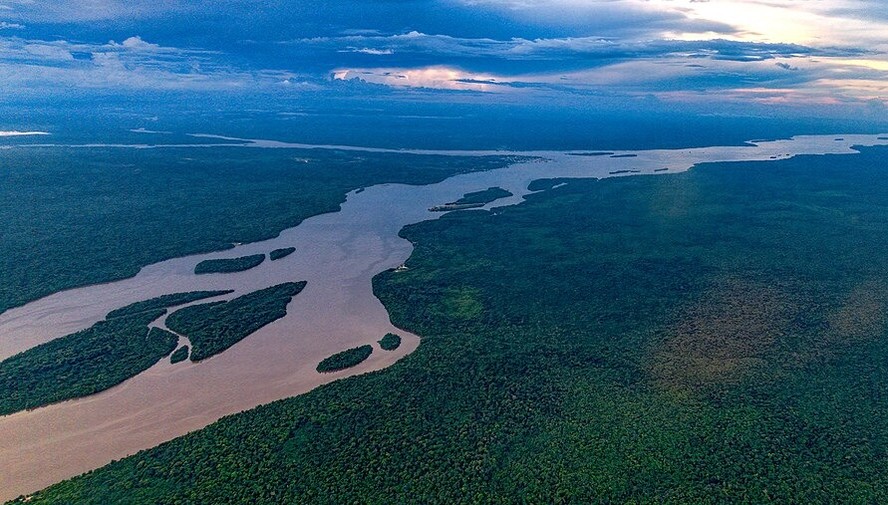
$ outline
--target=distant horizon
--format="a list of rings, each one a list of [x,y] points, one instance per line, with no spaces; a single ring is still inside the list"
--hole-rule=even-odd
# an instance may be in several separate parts
[[[408,0],[396,2],[269,1],[258,8],[254,2],[163,2],[108,0],[43,2],[0,0],[0,130],[27,130],[31,125],[15,124],[16,116],[45,107],[71,121],[82,110],[142,112],[164,107],[198,115],[264,110],[270,115],[332,114],[360,110],[434,120],[442,108],[480,115],[503,113],[532,118],[534,110],[546,118],[568,115],[557,126],[568,129],[585,111],[597,125],[605,125],[599,115],[648,117],[707,116],[781,122],[824,120],[859,124],[867,128],[886,124],[888,96],[884,82],[888,71],[888,10],[877,0],[772,1],[616,0]],[[144,122],[133,121],[129,128],[148,127]]]

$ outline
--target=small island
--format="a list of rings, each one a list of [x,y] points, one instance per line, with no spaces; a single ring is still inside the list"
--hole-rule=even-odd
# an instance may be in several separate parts
[[[119,309],[114,310],[107,314],[106,319],[111,319],[139,314],[145,312],[152,311],[161,308],[166,308],[173,307],[209,298],[230,294],[234,290],[220,290],[216,291],[198,291],[178,293],[165,295],[144,301],[134,303]]]
[[[296,248],[294,247],[288,247],[286,248],[281,248],[273,250],[269,253],[269,257],[271,261],[275,261],[283,258],[295,252]]]
[[[378,341],[381,348],[386,351],[391,351],[396,350],[400,346],[401,342],[401,336],[391,333],[387,333],[382,339]]]
[[[189,348],[187,345],[183,345],[176,350],[170,357],[170,363],[175,364],[181,362],[187,359],[189,354]]]
[[[234,273],[249,270],[258,266],[266,259],[263,253],[235,258],[215,259],[206,260],[202,261],[195,266],[194,273],[199,275],[203,274],[224,273]]]
[[[331,373],[353,367],[365,361],[372,353],[372,346],[368,344],[343,351],[324,359],[318,365],[316,370],[320,373]]]
[[[606,156],[612,156],[616,154],[614,152],[598,151],[595,152],[572,152],[567,154],[571,156],[593,157]]]
[[[167,319],[166,324],[173,331],[188,338],[192,345],[190,359],[196,362],[222,352],[261,328],[287,315],[287,305],[307,284],[303,281],[281,284],[250,293],[226,302],[225,301],[189,306],[172,313]]]
[[[443,212],[476,208],[482,207],[489,203],[502,198],[513,196],[511,192],[499,187],[491,187],[485,190],[465,194],[461,199],[441,205],[431,207],[428,211],[435,212]]]
[[[527,188],[529,191],[534,192],[549,190],[565,185],[570,180],[567,178],[547,178],[543,179],[537,179],[530,182]]]

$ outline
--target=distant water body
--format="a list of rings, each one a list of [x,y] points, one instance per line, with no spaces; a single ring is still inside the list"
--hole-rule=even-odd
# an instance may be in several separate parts
[[[402,264],[411,254],[412,245],[397,234],[406,225],[439,217],[428,208],[460,198],[463,194],[498,185],[514,194],[486,207],[520,204],[530,182],[542,178],[596,178],[677,173],[703,162],[778,160],[801,154],[854,154],[853,146],[888,145],[886,135],[804,136],[743,146],[667,150],[621,151],[592,156],[582,152],[531,151],[527,152],[402,150],[300,144],[203,135],[221,142],[204,144],[81,145],[55,147],[182,148],[328,149],[464,156],[511,155],[536,157],[501,169],[455,176],[439,183],[423,186],[383,184],[350,193],[340,211],[313,217],[267,241],[239,245],[227,251],[178,258],[144,267],[134,278],[61,292],[0,314],[0,359],[92,325],[112,310],[134,302],[173,292],[234,289],[229,298],[288,281],[308,280],[307,288],[290,302],[287,316],[265,327],[219,355],[196,364],[187,361],[173,365],[165,358],[152,368],[114,388],[98,394],[0,418],[0,500],[12,499],[203,427],[224,416],[298,394],[342,377],[386,368],[418,347],[420,338],[393,326],[383,305],[372,294],[371,278],[379,273]],[[264,262],[250,271],[228,274],[194,275],[194,266],[202,260],[258,254],[293,246],[297,251],[281,260]],[[371,358],[352,370],[320,375],[314,369],[320,360],[340,350],[364,344],[375,345]],[[383,352],[375,342],[391,331],[404,337],[400,349]]]

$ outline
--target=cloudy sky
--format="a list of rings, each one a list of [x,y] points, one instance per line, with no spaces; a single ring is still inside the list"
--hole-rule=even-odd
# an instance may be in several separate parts
[[[604,97],[619,102],[652,100],[677,106],[760,106],[802,111],[827,110],[840,114],[888,114],[888,2],[877,0],[266,0],[0,0],[0,93],[4,104],[47,95],[119,92],[202,92],[267,93],[294,96],[328,89],[341,93],[394,93],[431,100],[480,99],[571,102],[589,97]]]

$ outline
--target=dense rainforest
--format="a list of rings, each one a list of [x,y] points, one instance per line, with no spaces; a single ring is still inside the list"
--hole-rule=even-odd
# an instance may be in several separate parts
[[[229,293],[229,291],[196,291],[166,295],[135,303],[109,313],[105,319],[84,330],[52,340],[0,361],[0,415],[43,406],[60,401],[87,396],[108,389],[146,370],[175,349],[178,338],[171,333],[157,328],[149,329],[148,325],[165,314],[166,308]]]
[[[482,212],[455,213],[405,228],[402,234],[416,245],[407,270],[378,275],[373,286],[397,325],[423,336],[418,350],[387,369],[338,381],[301,396],[259,407],[28,497],[29,503],[771,503],[878,503],[888,501],[888,233],[887,148],[871,148],[856,156],[806,156],[778,162],[702,165],[685,174],[571,181],[530,196],[524,204]]]
[[[233,258],[211,259],[201,261],[195,266],[194,273],[199,275],[203,274],[226,273],[234,273],[249,270],[258,266],[266,259],[264,254],[251,255]]]
[[[270,261],[275,261],[283,258],[295,252],[296,248],[294,247],[287,247],[285,248],[280,248],[272,250],[269,254]]]
[[[431,207],[429,210],[435,212],[444,212],[448,211],[478,208],[483,207],[487,204],[513,195],[512,193],[502,188],[496,187],[491,187],[485,190],[467,193],[458,200],[440,205]]]
[[[184,345],[175,350],[170,356],[170,360],[171,364],[175,364],[186,360],[189,356],[189,346]]]
[[[171,258],[229,248],[236,242],[252,242],[271,237],[311,216],[337,210],[350,190],[382,183],[428,184],[456,174],[503,167],[509,163],[509,157],[455,157],[425,155],[362,153],[358,156],[340,151],[219,148],[97,149],[34,148],[0,150],[0,222],[3,226],[0,244],[0,270],[4,277],[0,289],[0,312],[61,290],[133,276],[142,266]],[[33,253],[38,243],[40,254]]]
[[[401,338],[398,334],[388,333],[382,337],[382,339],[378,341],[380,348],[386,351],[391,351],[396,350],[400,346],[401,342]]]

